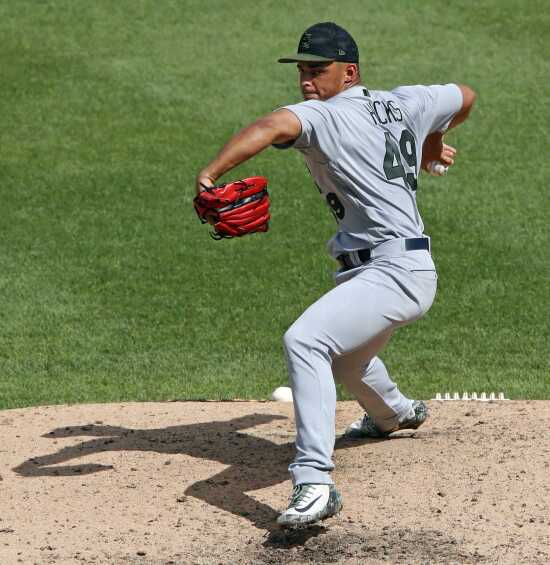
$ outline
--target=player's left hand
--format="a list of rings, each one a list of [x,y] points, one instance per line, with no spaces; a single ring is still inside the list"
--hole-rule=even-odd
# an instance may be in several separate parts
[[[215,180],[211,177],[201,172],[196,179],[196,195],[198,196],[201,192],[206,190],[214,186]]]
[[[197,179],[197,195],[194,199],[193,203],[198,216],[202,223],[209,223],[214,226],[214,231],[210,233],[214,239],[240,237],[252,233],[268,231],[268,223],[270,218],[269,209],[270,203],[267,188],[267,179],[261,176],[251,177],[245,179],[218,185],[208,185],[210,177],[203,178],[199,175]]]

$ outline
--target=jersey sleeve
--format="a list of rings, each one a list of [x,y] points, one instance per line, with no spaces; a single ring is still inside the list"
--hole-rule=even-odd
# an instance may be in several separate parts
[[[324,102],[312,100],[296,104],[282,107],[288,110],[295,114],[301,125],[301,134],[292,142],[281,144],[274,144],[274,147],[281,149],[292,147],[298,150],[305,150],[315,145],[315,139],[327,125],[328,119],[327,110],[324,106]]]
[[[423,137],[435,131],[445,131],[455,114],[459,112],[462,107],[463,101],[462,92],[456,84],[445,84],[447,85],[415,86],[400,87],[392,91],[406,109],[410,119],[412,120],[418,131],[422,132]]]

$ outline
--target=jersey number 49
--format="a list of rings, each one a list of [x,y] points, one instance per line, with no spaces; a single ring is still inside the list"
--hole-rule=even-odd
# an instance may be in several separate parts
[[[386,151],[383,166],[387,180],[392,180],[398,178],[402,178],[412,191],[416,191],[417,187],[417,176],[418,172],[417,168],[416,147],[415,139],[409,130],[404,129],[400,135],[399,146],[389,131],[384,132],[386,141],[385,145]],[[406,172],[403,164],[402,157],[410,168],[414,168],[414,172]]]

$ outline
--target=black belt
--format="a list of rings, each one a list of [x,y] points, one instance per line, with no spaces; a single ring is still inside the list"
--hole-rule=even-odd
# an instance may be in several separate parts
[[[361,249],[354,252],[354,254],[360,259],[360,264],[357,264],[350,254],[341,254],[336,259],[345,270],[357,267],[365,263],[371,259],[372,251],[371,249]],[[429,250],[429,238],[423,238],[411,238],[405,239],[405,251],[422,250]]]

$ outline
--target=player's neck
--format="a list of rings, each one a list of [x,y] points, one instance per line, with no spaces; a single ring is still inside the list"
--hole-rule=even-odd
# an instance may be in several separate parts
[[[342,91],[344,91],[359,85],[361,84],[361,80],[359,76],[357,79],[349,83],[344,85],[344,87]]]

